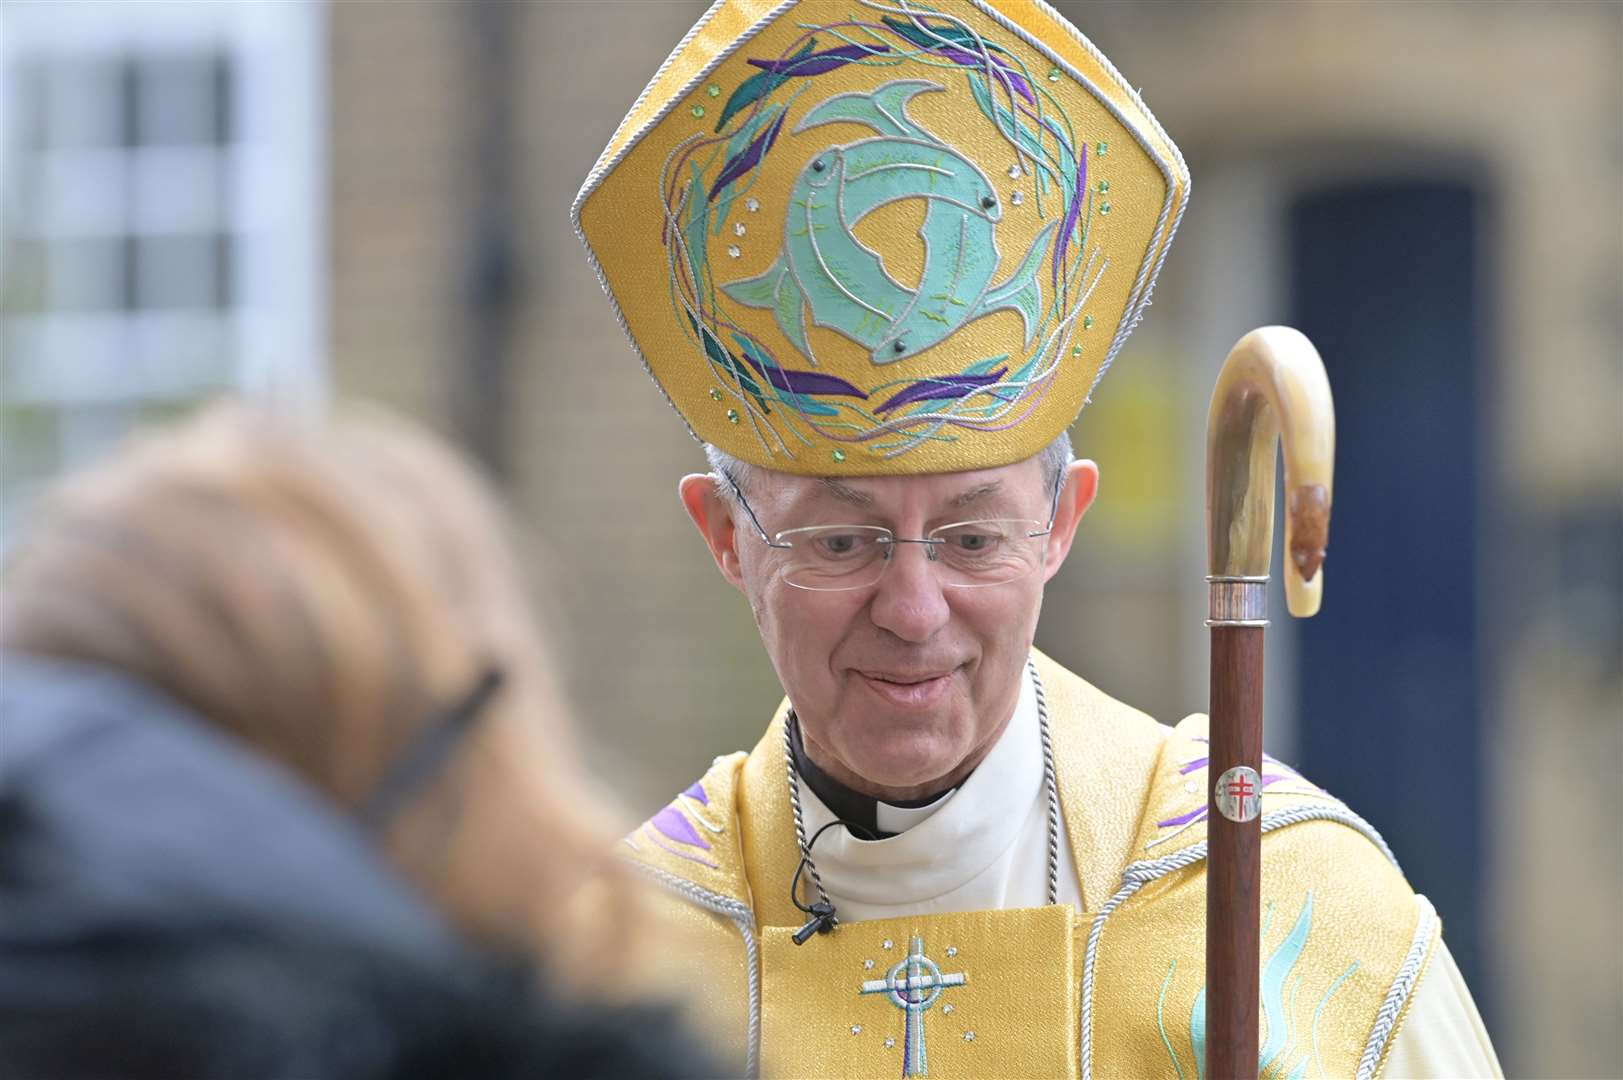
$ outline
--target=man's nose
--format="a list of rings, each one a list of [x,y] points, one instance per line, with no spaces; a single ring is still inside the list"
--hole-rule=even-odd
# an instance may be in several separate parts
[[[924,643],[945,626],[950,616],[949,607],[928,544],[896,543],[891,551],[888,565],[878,583],[871,605],[871,618],[875,625],[908,642]]]

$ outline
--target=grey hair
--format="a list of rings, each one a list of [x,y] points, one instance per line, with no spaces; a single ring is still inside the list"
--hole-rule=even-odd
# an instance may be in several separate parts
[[[755,467],[711,444],[704,443],[704,452],[715,481],[716,493],[730,506],[736,508],[738,492],[748,489]],[[1073,450],[1068,428],[1063,430],[1035,456],[1040,462],[1045,490],[1053,491],[1061,481],[1065,470],[1073,459]]]

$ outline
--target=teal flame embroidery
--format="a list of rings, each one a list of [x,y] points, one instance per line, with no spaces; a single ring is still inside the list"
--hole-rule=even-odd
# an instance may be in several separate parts
[[[1268,1069],[1287,1044],[1289,1026],[1284,997],[1283,986],[1302,954],[1311,926],[1313,895],[1309,892],[1292,930],[1270,956],[1261,975],[1261,992],[1263,1008],[1267,1023],[1268,1037],[1259,1052],[1259,1073]]]
[[[1349,966],[1330,986],[1316,1007],[1311,1032],[1311,1040],[1314,1065],[1321,1076],[1325,1074],[1319,1048],[1319,1024],[1325,1008],[1331,998],[1344,982],[1353,975],[1359,966],[1359,961],[1354,960]]]
[[[1191,1013],[1190,1024],[1190,1034],[1192,1053],[1196,1064],[1198,1080],[1205,1080],[1205,1020],[1206,1016],[1205,1003],[1205,986],[1197,993]]]
[[[1156,1012],[1157,1024],[1161,1039],[1171,1059],[1179,1080],[1184,1080],[1184,1072],[1166,1030],[1164,1022],[1164,1004],[1166,995],[1172,981],[1176,966],[1176,959],[1171,961],[1158,998]]]
[[[1304,972],[1297,969],[1310,937],[1314,900],[1310,891],[1290,931],[1269,956],[1261,973],[1260,997],[1267,1037],[1259,1050],[1258,1076],[1265,1076],[1271,1071],[1275,1078],[1299,1080],[1307,1075],[1310,1064],[1318,1075],[1325,1075],[1319,1048],[1319,1024],[1330,1000],[1360,965],[1356,960],[1331,983],[1315,1007],[1310,1032],[1311,1049],[1292,1064],[1299,1035],[1295,1027],[1296,995],[1300,990]],[[1206,1080],[1206,990],[1203,986],[1196,994],[1189,1021],[1190,1048],[1199,1080]],[[1157,1027],[1176,1074],[1183,1080],[1184,1070],[1164,1024],[1164,1003],[1174,975],[1175,963],[1169,968],[1156,1005]],[[1264,937],[1273,912],[1270,903],[1263,929]]]

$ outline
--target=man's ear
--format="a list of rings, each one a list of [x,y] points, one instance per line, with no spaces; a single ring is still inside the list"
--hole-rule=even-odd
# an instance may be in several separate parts
[[[744,591],[742,572],[737,550],[735,521],[731,507],[716,491],[715,477],[707,473],[685,475],[679,482],[678,493],[685,509],[707,545],[722,575],[740,591]]]
[[[1080,521],[1097,497],[1100,475],[1099,468],[1093,460],[1081,459],[1073,462],[1068,466],[1052,529],[1048,536],[1044,581],[1050,580],[1063,564],[1071,547]]]

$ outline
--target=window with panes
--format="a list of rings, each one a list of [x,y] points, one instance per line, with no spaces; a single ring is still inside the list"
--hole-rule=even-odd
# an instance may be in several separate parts
[[[0,544],[10,535],[33,497],[54,476],[103,452],[141,423],[166,418],[218,393],[276,384],[265,357],[281,352],[287,380],[320,379],[315,221],[315,87],[287,85],[290,78],[314,82],[313,25],[297,25],[314,5],[8,4],[0,73],[3,98],[0,228]],[[277,113],[277,98],[308,116]]]

